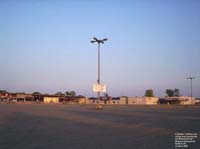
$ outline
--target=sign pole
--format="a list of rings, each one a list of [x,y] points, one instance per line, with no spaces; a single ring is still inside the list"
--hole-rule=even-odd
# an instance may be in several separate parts
[[[100,44],[98,41],[98,76],[97,83],[99,86],[100,82]],[[100,92],[98,91],[97,93],[98,103],[100,103]]]

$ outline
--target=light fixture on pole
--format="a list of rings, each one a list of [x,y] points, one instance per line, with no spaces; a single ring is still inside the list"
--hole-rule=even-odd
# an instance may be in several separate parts
[[[194,78],[195,79],[198,77],[194,77],[191,76],[186,78],[188,80],[190,80],[190,85],[191,93],[190,94],[192,100],[193,95],[192,91],[193,89],[192,84],[193,86],[192,82]]]

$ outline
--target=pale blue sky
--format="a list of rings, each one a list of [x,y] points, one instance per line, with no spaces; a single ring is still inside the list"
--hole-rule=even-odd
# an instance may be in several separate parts
[[[188,75],[200,76],[200,1],[196,0],[125,0],[65,0],[61,1],[47,0],[34,0],[30,1],[22,0],[2,0],[0,4],[0,68],[1,72],[0,77],[0,89],[16,92],[27,92],[40,91],[43,93],[55,93],[58,91],[75,90],[78,94],[82,94],[88,96],[95,96],[96,94],[92,92],[92,84],[96,83],[97,77],[97,45],[89,43],[92,37],[103,38],[105,37],[109,39],[105,44],[101,46],[101,82],[108,85],[108,93],[112,96],[128,95],[129,96],[143,96],[146,89],[152,88],[157,96],[164,96],[166,88],[179,88],[184,96],[190,94],[189,81],[185,79]],[[200,97],[200,78],[193,81],[194,96]]]

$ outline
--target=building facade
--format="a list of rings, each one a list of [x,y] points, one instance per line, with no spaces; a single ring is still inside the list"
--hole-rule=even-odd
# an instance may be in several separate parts
[[[159,98],[159,103],[162,104],[174,104],[189,105],[197,103],[196,102],[195,98],[193,96],[192,98],[187,96],[181,96],[179,97],[163,97]]]
[[[51,96],[47,97],[47,96],[43,98],[45,104],[46,103],[59,103],[59,97],[55,97]]]
[[[158,104],[158,97],[128,97],[128,104],[129,104],[132,105],[130,104],[143,105],[154,105]]]

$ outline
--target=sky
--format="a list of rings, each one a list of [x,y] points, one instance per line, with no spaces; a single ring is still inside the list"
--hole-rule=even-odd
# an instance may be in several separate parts
[[[101,45],[101,83],[107,85],[107,91],[110,96],[144,96],[145,89],[153,89],[156,96],[165,96],[165,90],[170,88],[172,89],[176,88],[180,89],[181,95],[190,96],[190,82],[186,78],[189,76],[199,76],[193,82],[193,96],[200,97],[200,1],[196,0],[108,0],[33,0],[0,0],[0,90],[6,90],[12,92],[24,92],[31,93],[35,91],[53,94],[59,91],[63,92],[74,90],[78,94],[89,96],[97,96],[92,90],[93,84],[97,83],[97,45],[90,42],[93,37],[101,38],[108,38],[108,41]]]

